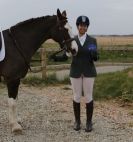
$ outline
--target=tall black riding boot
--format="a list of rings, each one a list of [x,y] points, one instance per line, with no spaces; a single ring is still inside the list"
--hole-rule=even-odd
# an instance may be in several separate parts
[[[73,102],[73,106],[75,119],[74,127],[74,131],[75,129],[76,131],[80,130],[80,122],[81,124],[80,117],[80,103],[78,103],[74,101]]]
[[[93,108],[93,99],[91,102],[86,104],[86,117],[87,115],[86,127],[85,131],[87,132],[91,132],[92,130],[92,122]]]

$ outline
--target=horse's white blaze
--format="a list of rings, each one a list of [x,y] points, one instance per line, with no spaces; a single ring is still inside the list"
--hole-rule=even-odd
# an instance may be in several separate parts
[[[69,34],[71,38],[74,38],[74,35],[72,31],[72,27],[70,26],[68,22],[67,22],[65,26],[66,29],[68,29]],[[78,52],[78,46],[76,42],[77,41],[72,41],[72,49],[75,49],[76,53]],[[69,55],[70,57],[70,53],[66,53],[68,57]]]

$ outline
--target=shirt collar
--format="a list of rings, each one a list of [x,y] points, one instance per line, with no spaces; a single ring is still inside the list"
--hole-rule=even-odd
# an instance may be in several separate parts
[[[79,35],[78,33],[78,38],[82,46],[83,46],[87,36],[87,33],[83,34],[85,35],[79,36]]]
[[[81,39],[86,39],[87,33],[83,34],[85,35],[79,36],[79,35],[78,33],[78,38]]]

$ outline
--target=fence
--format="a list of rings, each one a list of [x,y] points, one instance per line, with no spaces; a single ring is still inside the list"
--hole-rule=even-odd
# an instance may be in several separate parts
[[[46,78],[47,74],[47,71],[50,70],[57,70],[68,69],[70,68],[70,64],[66,64],[52,65],[48,65],[47,62],[47,54],[48,52],[52,52],[53,50],[54,49],[51,49],[41,48],[37,51],[40,52],[41,60],[40,59],[41,63],[41,66],[32,67],[32,70],[36,72],[40,72],[41,70],[42,78]],[[122,48],[124,47],[120,48],[120,47],[118,48],[106,48],[100,49],[98,50],[111,51],[129,51],[133,53],[133,48]],[[102,66],[111,65],[123,65],[123,63],[106,62],[105,62],[99,62],[94,64],[96,64],[96,66],[99,66],[104,65]],[[133,65],[133,63],[126,63],[126,65]],[[54,50],[55,51],[57,51],[57,47],[56,50]]]

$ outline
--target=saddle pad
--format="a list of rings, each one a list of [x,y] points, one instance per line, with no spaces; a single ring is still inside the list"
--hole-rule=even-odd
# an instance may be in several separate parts
[[[2,47],[2,39],[1,39],[1,34],[0,34],[0,52]],[[1,33],[1,32],[0,32]]]
[[[1,34],[0,39],[0,62],[4,60],[5,56],[5,47],[4,40],[2,32],[0,32],[1,33],[0,36]]]

